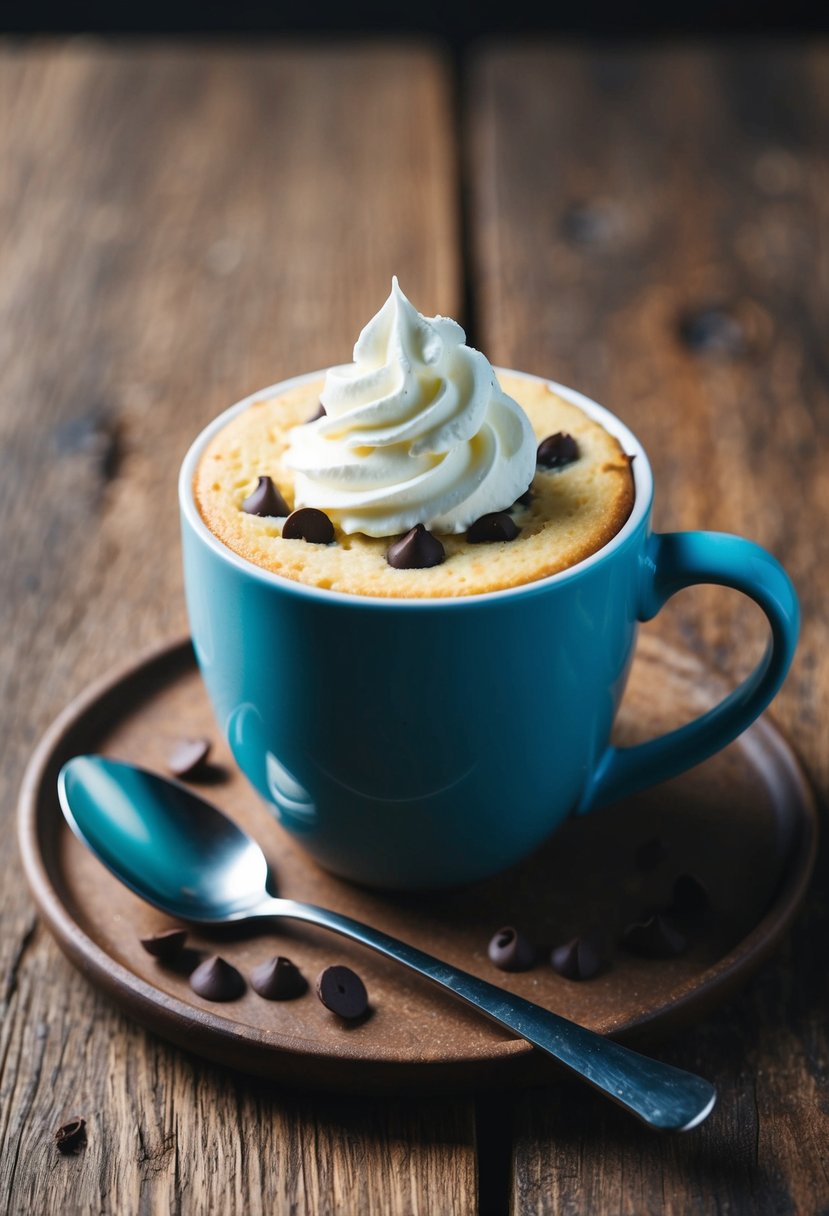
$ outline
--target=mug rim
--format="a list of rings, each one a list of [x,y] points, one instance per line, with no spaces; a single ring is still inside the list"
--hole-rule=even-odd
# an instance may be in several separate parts
[[[197,464],[207,444],[230,420],[257,400],[272,397],[325,375],[330,368],[322,368],[287,378],[249,394],[214,417],[194,438],[181,463],[178,482],[179,506],[184,519],[204,543],[220,557],[250,577],[285,592],[328,603],[338,602],[352,606],[427,610],[484,604],[535,594],[578,577],[622,547],[648,516],[653,498],[653,472],[644,447],[632,430],[613,412],[576,390],[543,376],[500,366],[492,366],[497,376],[502,373],[545,384],[555,393],[580,408],[620,442],[626,454],[635,457],[632,464],[635,496],[632,510],[624,525],[606,544],[592,554],[564,570],[516,586],[467,595],[418,597],[374,596],[317,587],[303,583],[259,566],[229,548],[207,527],[195,503],[193,485]]]

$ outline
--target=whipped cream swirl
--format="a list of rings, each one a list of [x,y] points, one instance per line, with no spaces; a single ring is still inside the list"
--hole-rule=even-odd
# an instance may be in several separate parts
[[[405,296],[394,277],[390,295],[378,314],[365,326],[353,350],[354,362],[328,370],[321,398],[327,415],[292,430],[287,459],[295,474],[295,505],[321,509],[347,534],[358,532],[375,537],[393,536],[421,523],[433,532],[460,533],[483,514],[506,509],[529,487],[535,471],[536,439],[522,407],[502,391],[491,364],[481,352],[466,345],[464,330],[450,318],[421,316]]]

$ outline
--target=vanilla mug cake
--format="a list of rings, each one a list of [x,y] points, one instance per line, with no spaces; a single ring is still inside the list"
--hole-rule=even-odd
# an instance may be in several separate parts
[[[394,280],[390,297],[356,343],[353,366],[330,369],[323,378],[308,380],[274,396],[261,395],[213,436],[198,465],[193,492],[204,522],[223,544],[262,568],[312,586],[355,594],[397,597],[440,597],[483,593],[518,585],[559,572],[597,551],[617,533],[631,512],[634,492],[628,454],[604,427],[542,381],[494,371],[484,354],[464,344],[464,332],[453,320],[420,317]],[[330,525],[316,516],[319,541],[283,533],[286,520],[303,507],[322,513]],[[412,529],[419,530],[406,546],[399,544]]]
[[[676,774],[730,742],[766,707],[788,671],[798,633],[798,599],[778,561],[747,539],[714,532],[651,533],[652,476],[643,446],[620,419],[572,389],[516,370],[494,368],[451,318],[421,316],[394,279],[389,297],[355,342],[352,362],[304,374],[251,395],[219,416],[197,437],[183,463],[179,484],[187,603],[195,652],[217,719],[241,768],[283,825],[322,865],[347,878],[387,888],[425,888],[469,882],[512,866],[549,836],[561,821]],[[633,749],[615,749],[608,741],[633,654],[636,631],[675,591],[699,581],[735,586],[760,604],[772,625],[772,645],[739,694],[680,730]]]

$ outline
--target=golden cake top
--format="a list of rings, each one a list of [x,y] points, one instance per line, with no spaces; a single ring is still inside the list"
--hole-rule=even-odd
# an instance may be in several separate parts
[[[296,472],[290,454],[293,433],[317,412],[327,379],[306,380],[273,397],[256,399],[214,434],[199,459],[193,486],[197,508],[210,531],[231,550],[261,568],[311,586],[360,595],[399,598],[455,597],[495,591],[528,583],[569,568],[606,545],[625,523],[633,506],[634,488],[629,459],[614,436],[577,406],[561,397],[543,380],[502,371],[498,376],[500,391],[519,404],[533,432],[532,485],[528,501],[516,501],[508,510],[484,515],[509,523],[512,539],[475,539],[475,523],[464,533],[434,532],[444,554],[439,563],[423,568],[394,568],[387,555],[398,537],[373,537],[361,532],[346,533],[334,519],[330,544],[282,537],[285,516],[251,514],[242,506],[257,490],[260,478],[269,478],[283,500],[280,511],[296,508]],[[535,445],[548,441],[550,465],[536,462]],[[564,444],[563,461],[556,466],[556,451]]]

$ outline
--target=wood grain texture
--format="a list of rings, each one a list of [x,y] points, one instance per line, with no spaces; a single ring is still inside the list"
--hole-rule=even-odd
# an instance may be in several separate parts
[[[829,780],[826,722],[829,709],[829,476],[829,364],[825,353],[829,318],[829,55],[826,45],[671,47],[606,52],[520,46],[479,50],[468,85],[471,242],[477,298],[477,342],[497,362],[550,376],[601,400],[630,424],[651,454],[656,480],[655,525],[658,530],[705,528],[742,533],[771,549],[789,569],[800,594],[804,628],[796,661],[772,712],[802,754],[825,809]],[[569,1088],[528,1100],[514,1108],[513,1213],[815,1213],[829,1208],[829,1048],[825,944],[829,930],[829,877],[824,849],[806,909],[785,947],[739,1000],[661,1053],[718,1080],[721,1104],[704,1127],[685,1139],[654,1140],[581,1091]],[[682,596],[653,628],[680,635],[735,680],[757,659],[764,633],[755,608],[717,589]]]
[[[64,960],[34,917],[13,846],[13,808],[24,765],[43,728],[91,679],[150,645],[186,630],[179,564],[176,473],[187,445],[206,421],[232,401],[283,376],[348,359],[357,329],[382,301],[395,271],[415,300],[452,315],[459,307],[455,174],[446,67],[429,47],[373,44],[240,50],[148,45],[124,50],[79,40],[64,46],[3,47],[0,56],[0,516],[3,521],[0,670],[3,707],[0,776],[6,845],[0,894],[3,932],[0,942],[0,1207],[9,1212],[388,1212],[468,1212],[476,1207],[473,1110],[467,1101],[360,1103],[297,1099],[206,1065],[169,1048],[115,1013]],[[88,1147],[76,1157],[57,1156],[52,1133],[65,1116],[78,1113],[88,1118]]]

